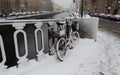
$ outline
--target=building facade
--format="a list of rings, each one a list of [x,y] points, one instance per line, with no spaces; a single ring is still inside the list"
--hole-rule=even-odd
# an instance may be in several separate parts
[[[23,12],[38,11],[53,11],[53,4],[51,0],[0,0],[0,12],[10,13],[11,12]]]
[[[52,0],[39,0],[40,2],[40,7],[39,5],[40,11],[53,11],[53,4]]]
[[[39,4],[36,4],[36,0],[12,0],[11,4],[12,3],[12,10],[16,12],[33,11],[33,10],[36,10],[37,7],[36,6]],[[37,3],[38,3],[38,2]],[[36,7],[36,8],[35,7]]]
[[[27,11],[28,7],[28,3],[27,0],[11,0],[12,12],[14,11],[15,12],[22,12]]]
[[[8,13],[12,11],[11,2],[10,0],[0,0],[0,12],[3,13]]]
[[[53,3],[53,11],[58,11],[63,9],[62,6],[59,5],[55,3]]]
[[[40,4],[39,6],[40,2],[39,0],[27,0],[28,6],[27,11],[39,11],[39,8]]]
[[[120,0],[86,0],[85,3],[85,10],[88,11],[88,8],[90,12],[93,13],[99,13],[112,14],[120,14]]]

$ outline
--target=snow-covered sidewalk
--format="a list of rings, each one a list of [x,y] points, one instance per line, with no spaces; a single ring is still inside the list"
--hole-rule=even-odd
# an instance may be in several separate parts
[[[14,67],[7,70],[4,70],[0,71],[0,75],[120,75],[120,42],[120,38],[118,38],[107,32],[103,31],[99,31],[98,34],[98,40],[95,42],[94,40],[88,39],[80,39],[79,43],[75,45],[74,49],[69,51],[69,52],[64,62],[59,62],[56,58],[55,56],[49,56],[47,55],[41,58],[41,60],[37,61],[36,60],[32,60],[26,63],[25,63],[18,68]]]
[[[75,75],[120,75],[119,71],[120,73],[120,38],[116,37],[115,36],[111,34],[106,31],[99,31],[98,34],[98,39],[96,43],[96,49],[93,53],[85,63],[81,64],[80,68],[78,70]]]

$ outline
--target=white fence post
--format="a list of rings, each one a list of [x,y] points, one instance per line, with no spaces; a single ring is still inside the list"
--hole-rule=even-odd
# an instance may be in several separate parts
[[[0,68],[6,68],[6,66],[4,65],[6,61],[6,56],[4,46],[2,36],[0,34],[0,45],[2,57],[2,61],[0,63]]]
[[[15,46],[16,56],[19,60],[17,63],[19,64],[28,60],[27,58],[28,54],[28,50],[27,37],[26,32],[23,30],[25,26],[25,23],[13,23],[13,27],[15,27],[16,31],[14,33],[14,42]],[[18,33],[22,33],[24,37],[25,49],[25,54],[22,56],[19,55],[18,43],[17,38]]]
[[[35,25],[37,29],[35,31],[35,40],[36,46],[36,50],[38,54],[37,53],[37,57],[39,57],[45,53],[43,53],[44,47],[44,39],[43,30],[41,28],[43,24],[42,22],[38,22],[40,23],[36,23]],[[41,36],[36,34],[40,31],[41,32],[42,40],[42,49],[40,51],[38,47],[39,46],[38,43],[38,36]]]

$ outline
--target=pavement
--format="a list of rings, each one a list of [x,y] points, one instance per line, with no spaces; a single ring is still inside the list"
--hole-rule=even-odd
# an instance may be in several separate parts
[[[111,21],[103,19],[100,19],[99,24],[99,29],[101,30],[108,31],[108,32],[113,34],[114,35],[118,37],[120,37],[120,22]]]

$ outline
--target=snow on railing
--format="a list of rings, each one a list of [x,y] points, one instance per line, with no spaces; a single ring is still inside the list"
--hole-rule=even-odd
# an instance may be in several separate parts
[[[32,20],[0,20],[0,25],[9,25],[15,23],[22,23],[29,24],[33,24],[41,22],[47,23],[48,22],[53,22],[62,21],[66,19],[41,19],[37,20],[39,19],[36,20],[32,19],[34,20],[30,19]]]

